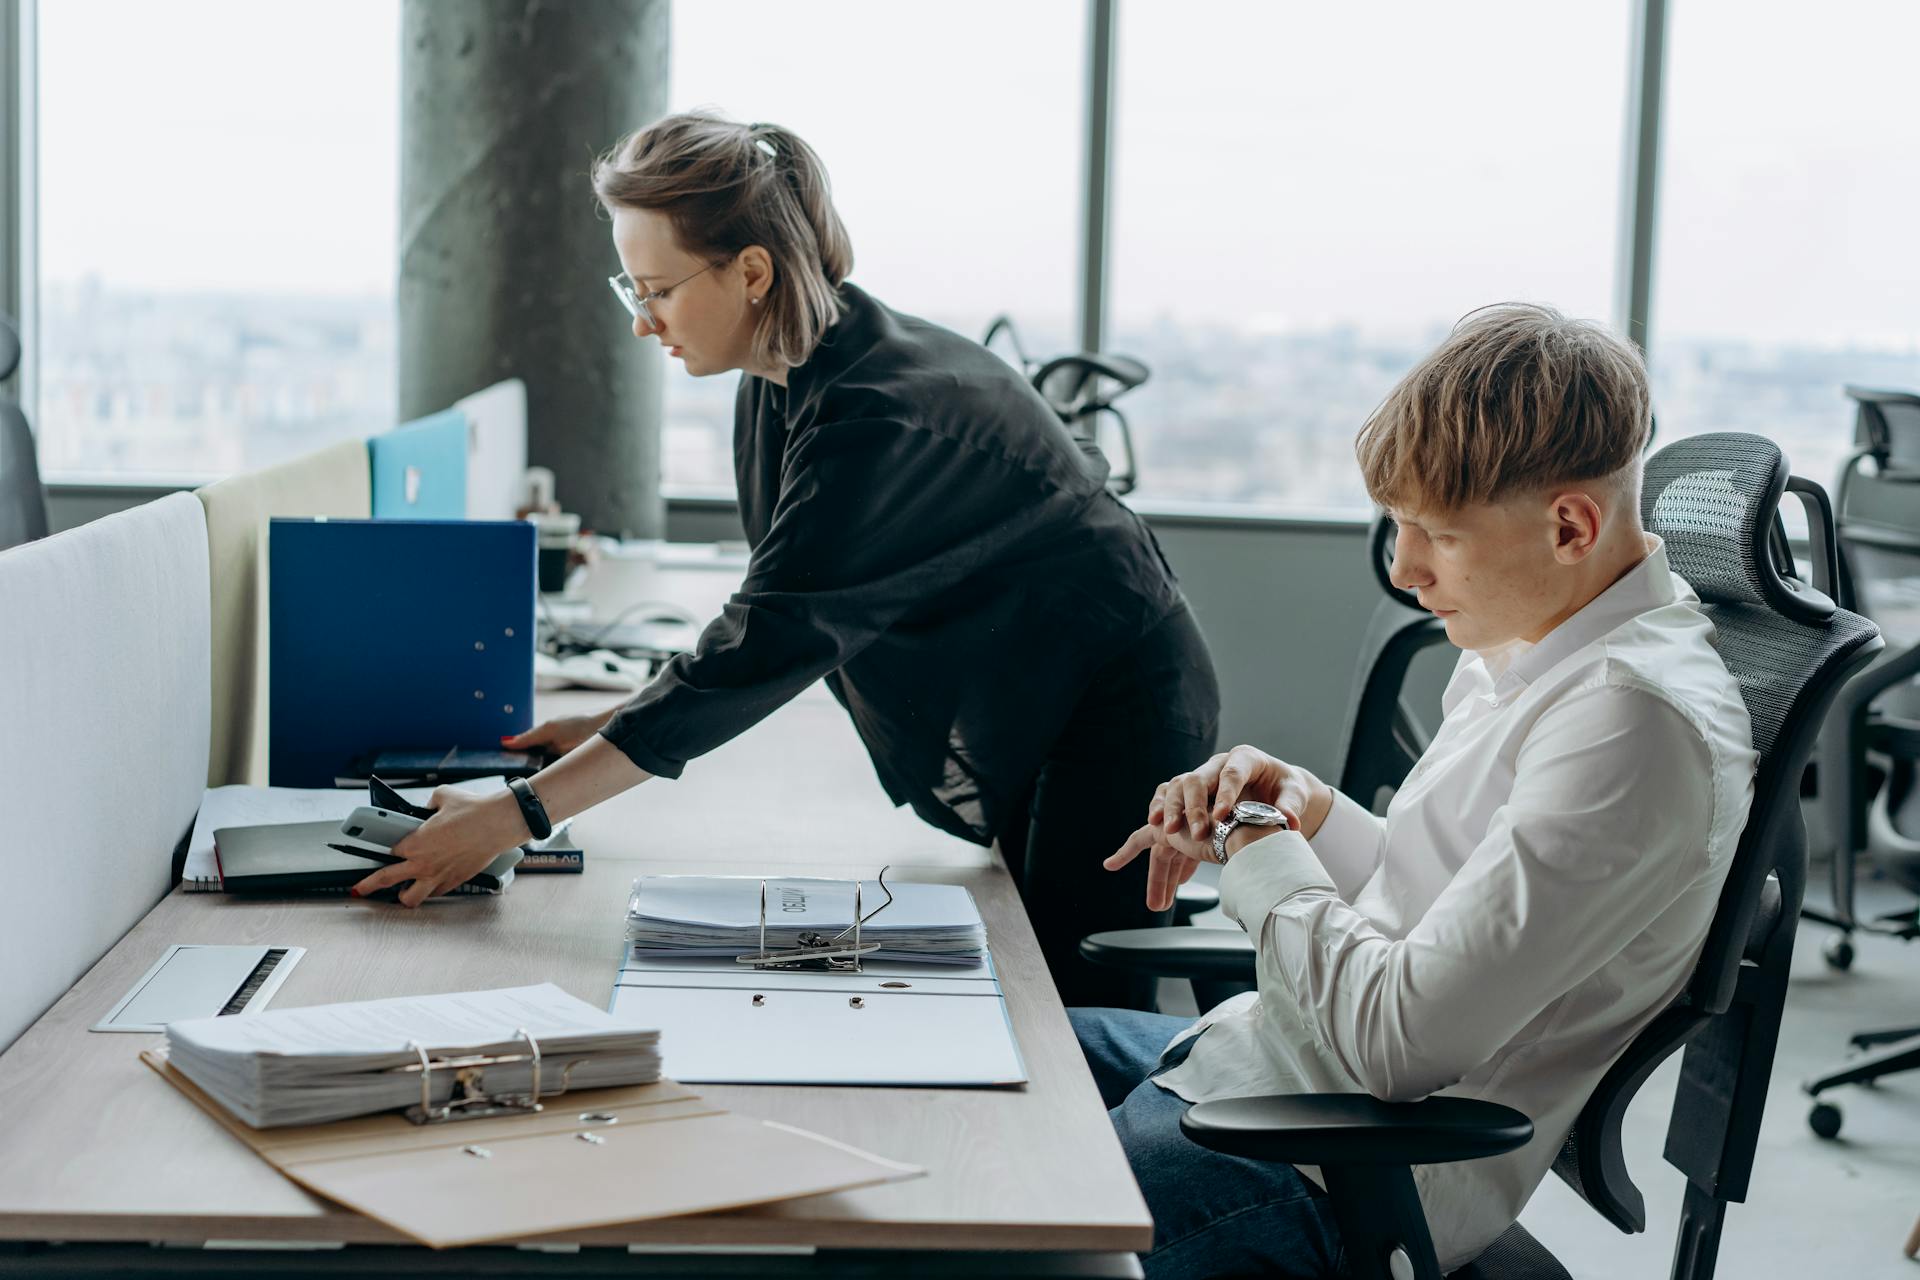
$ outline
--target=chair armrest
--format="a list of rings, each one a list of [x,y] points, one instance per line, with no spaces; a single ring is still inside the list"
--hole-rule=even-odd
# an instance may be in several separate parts
[[[1533,1125],[1525,1115],[1509,1107],[1476,1099],[1432,1097],[1413,1103],[1385,1103],[1364,1094],[1331,1093],[1230,1098],[1196,1104],[1181,1117],[1181,1130],[1191,1139],[1213,1150],[1254,1159],[1313,1165],[1442,1163],[1493,1156],[1517,1149],[1533,1139]]]
[[[1165,977],[1229,981],[1253,981],[1256,975],[1254,946],[1243,930],[1177,927],[1109,931],[1091,935],[1080,942],[1080,954],[1091,963]]]

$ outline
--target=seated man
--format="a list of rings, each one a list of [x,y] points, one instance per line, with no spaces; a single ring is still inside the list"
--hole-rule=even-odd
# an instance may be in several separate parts
[[[1157,1226],[1147,1275],[1334,1274],[1340,1266],[1338,1233],[1321,1189],[1299,1170],[1213,1153],[1183,1138],[1177,1122],[1188,1103],[1238,1095],[1347,1090],[1400,1101],[1441,1093],[1507,1103],[1533,1119],[1535,1140],[1507,1156],[1413,1170],[1443,1269],[1463,1265],[1506,1229],[1545,1174],[1590,1090],[1635,1035],[1682,990],[1700,950],[1749,807],[1756,756],[1739,688],[1716,654],[1714,629],[1639,518],[1641,455],[1650,433],[1649,391],[1638,352],[1599,327],[1540,307],[1508,305],[1473,313],[1398,385],[1361,431],[1356,449],[1369,491],[1399,523],[1392,578],[1442,619],[1461,656],[1444,696],[1444,722],[1381,820],[1301,768],[1241,746],[1162,786],[1145,825],[1105,863],[1112,870],[1150,852],[1148,905],[1163,909],[1202,859],[1221,861],[1221,905],[1257,944],[1258,991],[1227,1001],[1196,1022],[1123,1010],[1073,1010],[1074,1023]],[[1328,674],[1274,670],[1267,684],[1283,717],[1289,680]],[[1298,593],[1274,592],[1277,609],[1310,607]]]

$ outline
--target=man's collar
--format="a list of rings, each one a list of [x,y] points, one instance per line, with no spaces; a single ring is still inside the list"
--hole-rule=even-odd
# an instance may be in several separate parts
[[[1677,597],[1662,539],[1648,534],[1653,549],[1619,579],[1532,646],[1523,646],[1494,680],[1491,696],[1495,702],[1506,702],[1567,657],[1642,614],[1674,602]]]

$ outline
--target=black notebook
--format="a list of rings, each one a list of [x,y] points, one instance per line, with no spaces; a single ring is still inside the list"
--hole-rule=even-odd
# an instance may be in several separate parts
[[[456,748],[450,749],[416,750],[390,750],[356,757],[335,780],[336,787],[357,788],[377,777],[396,787],[435,786],[486,777],[533,777],[551,760],[543,751]]]
[[[343,893],[382,865],[386,858],[365,858],[337,850],[329,845],[354,843],[342,835],[335,821],[218,828],[214,833],[216,862],[222,892],[275,894],[294,892]],[[523,852],[518,847],[501,855],[453,892],[472,894],[498,894],[510,883]],[[384,894],[397,897],[399,885]]]

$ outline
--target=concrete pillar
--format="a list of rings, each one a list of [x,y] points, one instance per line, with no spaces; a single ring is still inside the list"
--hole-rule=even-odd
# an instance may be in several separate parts
[[[670,0],[575,0],[553,5],[519,0],[404,0],[398,307],[399,405],[404,419],[429,413],[502,378],[520,376],[528,388],[529,462],[554,469],[560,503],[597,531],[661,537],[665,509],[660,494],[662,360],[656,344],[634,340],[626,314],[604,282],[620,269],[589,181],[593,159],[620,136],[665,114]]]

